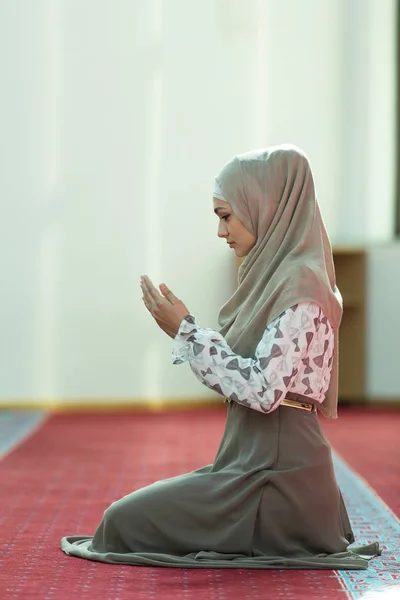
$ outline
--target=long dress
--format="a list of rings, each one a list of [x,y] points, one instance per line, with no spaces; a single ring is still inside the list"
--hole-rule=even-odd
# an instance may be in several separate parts
[[[217,332],[200,328],[193,316],[189,315],[180,326],[173,352],[173,361],[176,365],[188,359],[192,370],[204,384],[229,398],[225,430],[213,463],[185,474],[159,481],[130,493],[107,508],[94,536],[67,536],[62,539],[61,548],[66,554],[103,562],[137,565],[195,568],[258,568],[364,569],[368,567],[368,560],[380,554],[379,544],[348,548],[354,541],[353,532],[333,468],[330,446],[321,429],[317,413],[300,410],[280,404],[283,397],[316,403],[322,401],[329,381],[333,333],[320,308],[313,303],[301,303],[286,311],[267,328],[252,360],[234,354],[225,341]]]

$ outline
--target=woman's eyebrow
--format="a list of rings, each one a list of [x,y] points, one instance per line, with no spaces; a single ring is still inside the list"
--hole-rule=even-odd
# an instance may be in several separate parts
[[[217,207],[215,208],[214,209],[214,213],[217,214],[219,213],[217,212],[221,210],[225,211],[230,209],[226,209],[222,207]]]

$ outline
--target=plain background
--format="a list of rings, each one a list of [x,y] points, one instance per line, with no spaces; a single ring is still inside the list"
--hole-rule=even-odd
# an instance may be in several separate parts
[[[368,330],[368,397],[399,398],[398,350],[400,335],[400,244],[394,237],[396,21],[396,0],[55,0],[0,0],[0,400],[72,400],[182,398],[216,396],[195,379],[188,366],[172,366],[171,339],[158,329],[142,303],[138,277],[146,272],[156,285],[163,281],[184,301],[203,327],[217,328],[217,313],[234,289],[234,254],[217,236],[217,220],[212,210],[213,177],[234,154],[277,143],[292,142],[303,148],[310,158],[323,217],[333,244],[360,244],[369,247]]]

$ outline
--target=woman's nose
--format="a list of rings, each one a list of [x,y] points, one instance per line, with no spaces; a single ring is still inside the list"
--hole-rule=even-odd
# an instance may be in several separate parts
[[[226,227],[223,226],[225,225],[220,224],[218,228],[218,237],[222,238],[227,237],[228,234],[227,233]]]

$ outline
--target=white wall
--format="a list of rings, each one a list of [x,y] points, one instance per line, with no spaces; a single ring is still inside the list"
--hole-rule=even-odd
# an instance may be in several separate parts
[[[367,379],[366,384],[369,398],[376,400],[399,400],[400,396],[400,269],[400,243],[392,243],[372,246],[368,252],[368,275],[367,298],[368,331],[367,356]]]
[[[279,143],[283,139],[290,140],[305,148],[312,162],[319,200],[331,238],[334,243],[357,243],[381,242],[392,238],[394,207],[395,95],[395,6],[395,0],[283,0],[279,2],[267,1],[265,38],[267,110],[266,142]]]
[[[147,272],[156,284],[164,280],[206,327],[217,327],[217,312],[233,290],[233,255],[216,236],[218,222],[212,212],[212,176],[236,152],[289,140],[305,148],[313,165],[322,212],[333,241],[386,241],[392,234],[394,167],[394,0],[280,0],[134,0],[16,0],[0,3],[0,131],[1,273],[0,400],[181,397],[214,395],[196,380],[188,367],[171,366],[171,340],[156,327],[142,303],[138,276]]]
[[[343,133],[341,149],[342,167],[342,191],[339,203],[341,220],[336,232],[336,239],[345,242],[383,242],[391,239],[394,231],[395,139],[396,127],[395,123],[396,27],[396,2],[392,0],[354,0],[344,3],[343,46],[351,51],[343,51],[342,92],[342,129]]]

